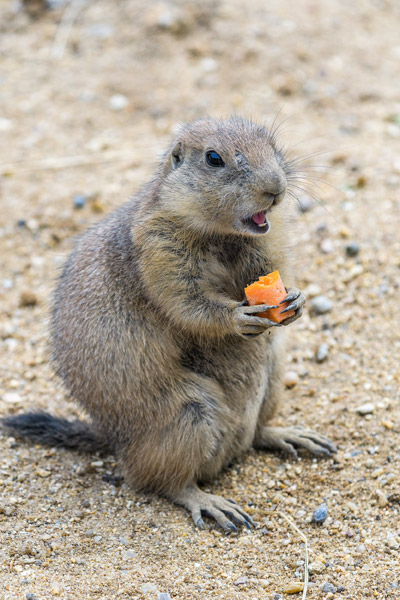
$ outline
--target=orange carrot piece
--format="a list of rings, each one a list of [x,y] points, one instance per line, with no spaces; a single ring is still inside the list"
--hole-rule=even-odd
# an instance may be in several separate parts
[[[267,275],[260,277],[259,280],[246,287],[244,291],[250,306],[262,304],[273,305],[277,305],[286,297],[287,293],[280,277],[279,271],[277,270]],[[295,310],[291,310],[283,314],[279,314],[288,306],[289,303],[284,303],[277,308],[269,310],[265,312],[257,314],[257,316],[267,318],[278,323],[295,314]]]

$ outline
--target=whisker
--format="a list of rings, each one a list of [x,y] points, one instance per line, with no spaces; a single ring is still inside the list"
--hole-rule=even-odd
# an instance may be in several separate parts
[[[294,199],[297,203],[299,208],[299,211],[306,224],[307,229],[310,237],[311,239],[312,235],[311,228],[305,213],[302,209],[301,201],[298,197],[293,191],[289,189],[287,192],[287,195]]]
[[[277,113],[275,117],[269,130],[269,136],[271,140],[275,142],[276,141],[278,132],[283,124],[289,119],[292,118],[292,115],[287,117],[282,121],[278,123],[278,119],[282,112],[284,108],[284,106],[282,106]]]
[[[313,200],[325,210],[327,211],[327,212],[338,225],[339,221],[321,201],[319,198],[318,198],[308,190],[305,189],[300,186],[296,185],[293,185],[291,182],[291,187],[297,189],[303,193],[308,196]]]
[[[335,167],[331,165],[306,165],[301,167],[300,172],[305,171],[311,169],[323,169],[337,171],[343,173],[347,173],[348,171],[347,169],[338,167]]]
[[[313,152],[298,158],[287,161],[286,165],[292,166],[300,164],[306,160],[314,156],[319,156],[325,154],[334,152],[335,150],[331,149],[330,150],[320,151]]]
[[[288,161],[286,163],[290,166],[300,164],[309,158],[313,156],[321,155],[329,153],[335,152],[338,150],[336,149],[327,149],[329,150],[321,151],[317,151],[304,156],[299,158]],[[354,148],[356,146],[350,146],[352,147],[348,147],[341,149],[341,151],[350,150]]]
[[[287,179],[290,181],[296,180],[299,181],[305,181],[305,182],[309,181],[316,182],[315,185],[321,190],[323,190],[323,185],[327,186],[333,189],[339,193],[344,195],[346,193],[332,184],[331,184],[324,180],[311,176],[293,175],[295,176],[289,176]],[[318,184],[322,184],[322,186],[320,185]]]

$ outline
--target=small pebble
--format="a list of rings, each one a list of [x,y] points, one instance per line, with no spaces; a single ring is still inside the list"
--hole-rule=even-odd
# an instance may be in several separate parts
[[[245,576],[238,578],[234,583],[235,586],[242,585],[247,583],[248,579],[246,576]]]
[[[128,546],[130,543],[127,539],[121,536],[120,538],[119,536],[119,542],[126,546]]]
[[[322,343],[318,348],[316,352],[315,357],[317,363],[321,363],[325,361],[328,357],[329,353],[329,348],[327,344],[326,343]]]
[[[26,226],[26,220],[22,219],[19,219],[17,222],[17,226],[22,228]]]
[[[388,547],[394,550],[398,550],[400,547],[400,545],[397,538],[392,534],[388,534],[387,536],[386,543]]]
[[[373,413],[375,409],[375,405],[372,403],[365,403],[361,405],[360,405],[356,408],[356,412],[361,415],[364,416]]]
[[[86,196],[80,194],[73,196],[73,205],[75,209],[82,209],[85,205],[87,201],[87,200]]]
[[[299,211],[299,212],[304,213],[308,212],[313,208],[314,204],[314,202],[310,197],[306,196],[302,196],[297,199],[298,200],[297,204]]]
[[[287,371],[284,377],[284,385],[289,389],[294,387],[298,384],[299,380],[299,378],[298,374],[294,371]]]
[[[316,284],[311,283],[305,288],[304,292],[307,298],[313,298],[317,296],[321,295],[321,288]]]
[[[14,392],[8,392],[2,395],[2,397],[3,401],[9,404],[16,404],[22,401],[21,397],[18,393]]]
[[[355,514],[357,514],[359,509],[358,510],[358,506],[355,503],[350,501],[350,502],[347,503],[347,508],[348,506],[349,510]]]
[[[167,592],[163,592],[158,594],[158,600],[171,600],[170,594]]]
[[[343,277],[342,279],[343,283],[347,283],[354,279],[360,275],[364,272],[364,267],[360,264],[356,264],[351,267]]]
[[[32,593],[27,593],[26,596],[26,600],[37,600],[37,597]]]
[[[87,530],[85,534],[87,538],[88,537],[94,537],[95,533],[93,529],[89,529],[91,530]]]
[[[309,569],[310,573],[322,573],[325,569],[326,568],[324,563],[320,561],[317,560],[312,562],[309,565]]]
[[[50,476],[52,472],[44,469],[38,468],[36,471],[36,473],[39,477],[46,478]]]
[[[321,241],[320,246],[321,251],[325,254],[329,254],[333,253],[334,249],[333,243],[331,239],[327,238],[326,238]]]
[[[317,507],[314,511],[312,517],[312,522],[319,523],[323,523],[326,519],[328,515],[328,508],[326,504],[327,503],[323,503]]]
[[[128,560],[133,558],[137,558],[137,554],[135,551],[131,550],[127,550],[122,553],[122,557],[124,560]]]
[[[294,594],[303,591],[304,586],[304,582],[292,582],[288,584],[287,585],[283,590],[285,594]]]
[[[31,307],[37,305],[38,301],[36,295],[31,291],[28,290],[24,291],[20,294],[19,305],[21,307]]]
[[[154,584],[150,583],[146,583],[142,585],[141,588],[142,593],[147,593],[156,592],[157,590],[157,586]]]
[[[52,595],[59,596],[61,595],[62,591],[61,587],[57,585],[53,585],[51,589],[51,591]]]
[[[378,499],[378,506],[381,508],[383,508],[387,506],[389,502],[387,497],[385,493],[384,495],[384,492],[378,489],[377,491],[376,489],[376,495]]]
[[[312,312],[318,315],[326,314],[332,310],[333,304],[330,299],[323,295],[319,295],[311,299],[310,304],[310,308]]]
[[[322,592],[325,593],[333,593],[333,595],[336,591],[336,587],[332,584],[327,582],[325,582],[322,587]]]
[[[340,585],[338,586],[337,587],[337,592],[339,592],[340,593],[345,591],[346,590],[345,586],[341,585]]]
[[[345,251],[347,256],[350,257],[354,257],[358,255],[360,250],[358,244],[354,242],[351,242],[345,246]]]
[[[128,98],[125,95],[121,94],[115,94],[110,98],[109,102],[110,108],[115,111],[119,111],[122,110],[128,106],[129,102]]]

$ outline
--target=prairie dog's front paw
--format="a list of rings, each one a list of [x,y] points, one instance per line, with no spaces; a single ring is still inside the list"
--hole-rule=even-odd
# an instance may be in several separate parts
[[[292,287],[287,290],[287,295],[285,299],[280,302],[280,305],[287,302],[291,302],[288,306],[281,311],[281,315],[294,309],[295,314],[282,321],[282,325],[287,325],[293,322],[299,318],[302,314],[304,305],[306,301],[305,295],[299,290],[296,288]]]
[[[234,309],[234,324],[235,332],[243,337],[252,337],[257,336],[272,327],[278,327],[282,324],[277,323],[266,318],[257,316],[260,313],[262,313],[272,308],[277,308],[277,306],[264,305],[266,304],[250,306],[243,303]]]

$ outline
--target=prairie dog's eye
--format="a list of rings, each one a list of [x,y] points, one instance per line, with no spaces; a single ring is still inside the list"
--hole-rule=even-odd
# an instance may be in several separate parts
[[[219,154],[215,151],[211,150],[206,152],[206,160],[207,164],[213,167],[224,167],[225,165],[224,161],[223,160]]]

